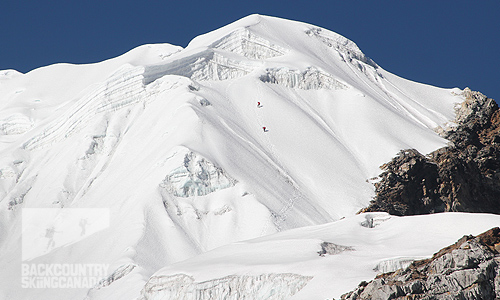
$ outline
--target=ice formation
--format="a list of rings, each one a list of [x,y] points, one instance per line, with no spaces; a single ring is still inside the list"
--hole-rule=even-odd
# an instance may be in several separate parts
[[[422,257],[399,257],[395,258],[387,259],[381,261],[374,267],[374,271],[378,273],[384,273],[393,272],[399,269],[408,267],[412,262],[416,260],[423,259]]]
[[[144,83],[148,84],[165,75],[177,75],[187,77],[197,81],[212,80],[225,80],[239,78],[248,74],[260,64],[259,62],[250,62],[238,60],[224,55],[212,50],[207,50],[200,53],[173,61],[169,63],[147,66],[144,73]]]
[[[327,254],[328,255],[336,255],[341,253],[345,251],[352,251],[356,250],[353,247],[349,246],[338,245],[334,243],[328,242],[324,242],[320,244],[321,248],[321,251],[318,251],[318,254],[323,257]]]
[[[238,182],[226,174],[224,170],[204,158],[193,152],[189,151],[188,153],[181,153],[180,155],[184,154],[183,164],[173,170],[168,174],[160,185],[160,187],[166,189],[166,191],[177,197],[203,196],[213,192],[219,190],[234,186]]]
[[[246,28],[238,28],[228,35],[212,44],[211,47],[239,54],[249,58],[258,60],[271,58],[284,55],[287,51],[286,49],[267,40],[257,35]]]
[[[288,88],[295,88],[307,90],[314,89],[348,89],[347,85],[342,83],[328,74],[319,70],[313,68],[309,68],[302,72],[295,70],[289,70],[286,68],[279,68],[277,69],[267,69],[265,74],[259,77],[262,82],[282,85]]]
[[[19,113],[15,113],[6,118],[0,120],[0,134],[10,135],[21,134],[26,132],[30,130],[34,125],[33,121],[28,117],[24,115]]]
[[[364,214],[365,220],[361,222],[361,226],[369,228],[374,228],[379,225],[388,220],[392,217],[384,213],[366,213],[368,214]]]
[[[247,275],[233,275],[201,282],[196,282],[193,277],[183,274],[178,274],[170,276],[162,276],[152,277],[146,284],[142,293],[142,299],[147,300],[163,299],[167,300],[197,300],[220,299],[259,299],[280,300],[288,299],[302,289],[312,277],[297,275],[299,274],[277,274]]]

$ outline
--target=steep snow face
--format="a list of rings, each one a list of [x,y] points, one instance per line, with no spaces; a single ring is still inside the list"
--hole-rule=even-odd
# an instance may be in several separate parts
[[[23,74],[10,70],[0,71],[0,248],[4,255],[0,262],[0,282],[8,282],[7,277],[19,273],[23,208],[104,208],[110,211],[110,226],[95,237],[66,247],[57,247],[34,262],[95,261],[109,263],[115,271],[121,266],[138,266],[117,280],[88,294],[92,300],[125,293],[129,298],[137,297],[144,284],[159,268],[229,243],[299,227],[330,222],[354,214],[369,203],[374,191],[368,179],[378,175],[380,166],[402,149],[415,148],[424,154],[444,145],[445,141],[434,132],[434,128],[449,126],[454,117],[454,103],[464,101],[459,90],[441,89],[404,80],[384,70],[364,55],[353,42],[335,33],[308,24],[257,15],[253,15],[194,39],[185,49],[167,44],[141,46],[119,57],[100,63],[80,66],[59,64],[42,68]],[[33,297],[29,289],[16,290],[12,285],[2,290],[18,297]],[[68,290],[64,298],[82,297],[82,290]],[[382,220],[366,219],[366,227],[376,227]],[[37,293],[38,299],[54,298],[48,291]]]

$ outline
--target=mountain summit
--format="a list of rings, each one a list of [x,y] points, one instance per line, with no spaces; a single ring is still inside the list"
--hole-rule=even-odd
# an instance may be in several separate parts
[[[218,247],[299,227],[324,224],[353,216],[369,205],[376,192],[371,180],[380,173],[379,166],[389,161],[402,149],[414,149],[424,154],[445,146],[448,142],[437,133],[455,127],[455,106],[465,100],[462,90],[439,88],[408,81],[386,71],[362,53],[355,43],[331,31],[308,24],[259,15],[251,15],[224,27],[193,39],[186,48],[165,44],[141,46],[119,57],[95,64],[83,65],[56,64],[22,74],[12,70],[0,71],[0,248],[2,252],[0,283],[21,277],[19,264],[109,264],[107,277],[89,289],[64,289],[64,297],[95,299],[134,299],[140,296],[150,299],[159,286],[190,286],[189,290],[175,290],[167,299],[188,299],[199,290],[210,290],[209,276],[194,279],[184,272],[173,280],[151,276],[161,268],[202,254]],[[287,298],[301,290],[314,276],[310,274],[291,274],[277,270],[263,274],[248,271],[244,278],[215,272],[224,284],[241,286],[265,283],[272,287],[286,282],[290,288],[277,291],[275,299]],[[16,286],[3,289],[10,298],[53,299],[54,289],[23,289]],[[445,245],[440,244],[427,249],[427,255]],[[455,232],[450,242],[465,232]],[[87,223],[98,227],[85,231]],[[478,227],[475,234],[487,229]]]

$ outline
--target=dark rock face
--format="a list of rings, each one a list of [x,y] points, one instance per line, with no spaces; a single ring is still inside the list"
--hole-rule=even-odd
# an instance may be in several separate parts
[[[356,290],[342,295],[341,299],[348,300],[383,299],[500,299],[500,228],[496,227],[476,237],[472,236],[465,236],[456,243],[439,251],[430,259],[413,262],[409,267],[392,272],[379,275],[369,283],[362,282]]]
[[[465,89],[464,94],[466,99],[457,110],[457,127],[447,131],[442,131],[441,135],[450,141],[450,145],[425,156],[413,149],[403,150],[390,162],[381,167],[383,172],[380,176],[381,180],[375,184],[376,194],[370,205],[360,212],[384,211],[394,215],[411,215],[450,211],[500,213],[500,109],[493,99],[488,98],[482,94]]]

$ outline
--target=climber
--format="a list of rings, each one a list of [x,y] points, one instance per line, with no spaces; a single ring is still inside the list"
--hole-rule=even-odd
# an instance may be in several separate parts
[[[264,132],[268,132],[269,131],[265,128],[267,127],[262,127]]]
[[[257,107],[259,108],[263,107],[262,106],[260,102],[257,102]]]

